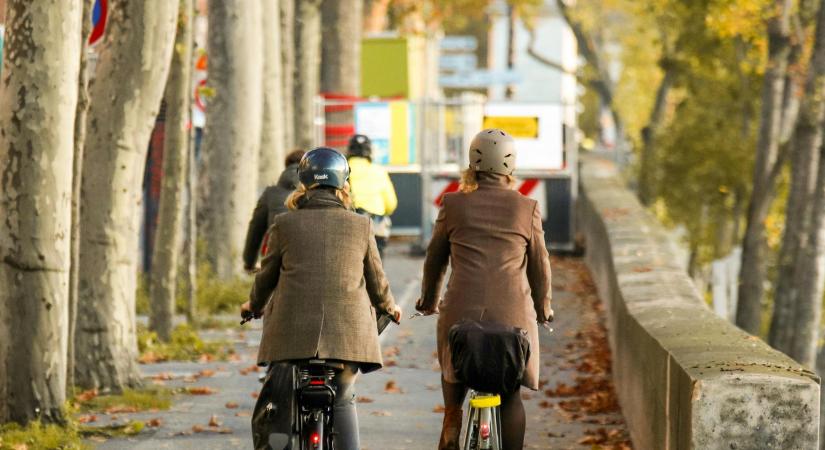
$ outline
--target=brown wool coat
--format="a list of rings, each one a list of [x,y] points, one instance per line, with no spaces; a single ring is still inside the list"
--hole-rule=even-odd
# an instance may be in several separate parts
[[[537,318],[544,320],[548,317],[551,301],[551,269],[537,202],[509,189],[505,176],[479,173],[479,189],[471,193],[446,194],[428,249],[425,263],[421,297],[424,309],[431,309],[437,304],[448,263],[453,266],[446,293],[439,306],[440,313],[437,328],[438,355],[443,377],[449,382],[457,382],[454,375],[448,347],[448,334],[450,327],[463,318],[484,319],[527,330],[531,347],[531,354],[523,383],[526,388],[538,389],[540,358]]]
[[[382,365],[375,316],[371,306],[380,311],[385,311],[395,304],[378,253],[369,217],[359,215],[344,208],[333,192],[323,189],[312,189],[298,210],[277,216],[269,231],[268,252],[256,277],[250,296],[252,311],[263,311],[263,332],[258,357],[258,363],[318,357],[359,363],[363,372],[379,369]]]

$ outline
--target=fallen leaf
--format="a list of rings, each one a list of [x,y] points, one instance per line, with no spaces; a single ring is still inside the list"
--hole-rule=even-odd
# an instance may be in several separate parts
[[[138,362],[142,364],[152,364],[164,361],[166,359],[152,351],[148,351],[139,356]]]
[[[394,357],[399,355],[400,351],[399,347],[395,346],[394,346],[387,348],[384,352],[384,356],[387,357]]]
[[[249,373],[253,373],[258,372],[259,368],[257,365],[253,365],[242,369],[239,371],[241,375],[248,375]]]
[[[155,418],[151,419],[146,422],[147,426],[152,427],[154,428],[159,427],[162,425],[162,420],[158,418]]]
[[[163,372],[150,377],[153,379],[151,380],[160,381],[167,381],[174,380],[175,376],[172,374],[168,372]]]
[[[203,369],[205,370],[202,370],[196,374],[196,377],[201,378],[206,378],[214,376],[215,372],[214,370],[207,369]]]
[[[232,434],[233,432],[232,428],[224,427],[219,429],[216,431],[220,434]]]
[[[236,417],[251,417],[251,412],[247,411],[240,411],[235,414]]]
[[[356,402],[359,403],[372,403],[375,401],[371,398],[362,396],[361,397],[357,397]]]
[[[237,409],[239,406],[239,404],[234,402],[228,402],[224,405],[228,409]]]
[[[395,381],[393,380],[389,380],[385,385],[384,391],[390,394],[403,393],[402,389],[398,387]]]
[[[91,390],[84,391],[79,394],[75,395],[75,400],[79,402],[87,402],[93,399],[98,396],[98,389],[89,389]]]
[[[252,392],[251,394],[252,398],[257,399],[259,396],[259,392],[255,391],[257,392]]]
[[[392,416],[392,415],[389,411],[381,410],[371,411],[371,415],[381,417],[385,417]]]
[[[441,404],[437,404],[432,411],[434,413],[444,413],[446,410],[445,406]]]
[[[218,416],[214,414],[210,417],[208,424],[209,427],[219,427],[223,424],[219,420]]]
[[[93,414],[87,414],[89,415],[84,415],[80,417],[77,419],[78,423],[84,424],[87,423],[92,423],[97,421],[97,416]]]
[[[196,433],[200,433],[206,430],[205,429],[202,425],[200,425],[197,424],[192,426],[192,432]]]
[[[389,359],[384,362],[384,367],[393,367],[397,366],[397,361],[393,359]]]
[[[211,395],[216,393],[216,390],[206,386],[199,386],[195,387],[187,387],[185,391],[191,395]]]
[[[103,411],[107,414],[115,414],[134,413],[139,411],[138,407],[132,406],[119,405],[115,405],[108,408]]]

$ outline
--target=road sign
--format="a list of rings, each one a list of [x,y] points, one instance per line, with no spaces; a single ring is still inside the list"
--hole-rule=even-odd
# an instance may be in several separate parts
[[[108,13],[108,0],[96,0],[92,12],[92,30],[89,39],[89,45],[93,45],[100,41],[104,35]]]
[[[442,75],[439,78],[439,83],[441,87],[452,88],[484,88],[498,84],[517,84],[521,82],[522,76],[518,73],[514,71],[502,70],[490,71],[492,70],[474,70],[476,71],[454,73],[456,74]]]
[[[464,52],[475,51],[479,45],[475,36],[445,36],[440,41],[440,49],[443,51],[448,51]]]
[[[439,59],[439,68],[441,71],[464,72],[475,70],[477,65],[477,56],[473,53],[460,53],[456,54],[442,54]]]
[[[483,120],[483,128],[498,128],[504,130],[515,138],[521,138],[534,139],[538,138],[539,120],[538,116],[485,116]]]

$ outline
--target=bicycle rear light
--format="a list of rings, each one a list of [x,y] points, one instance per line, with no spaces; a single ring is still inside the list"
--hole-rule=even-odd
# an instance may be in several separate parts
[[[490,427],[488,423],[482,423],[480,429],[480,434],[481,438],[485,440],[489,439],[490,435]]]
[[[320,441],[320,435],[316,432],[311,435],[310,440],[313,445],[317,447],[319,445]]]

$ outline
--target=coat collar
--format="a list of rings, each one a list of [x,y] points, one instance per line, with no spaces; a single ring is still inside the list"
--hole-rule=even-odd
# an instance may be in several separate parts
[[[477,175],[479,189],[483,189],[487,188],[494,189],[510,189],[510,185],[508,177],[504,175],[487,172],[478,172]]]
[[[334,190],[323,188],[315,188],[307,191],[306,195],[300,204],[298,209],[312,209],[335,208],[345,208],[345,206],[336,195]]]

